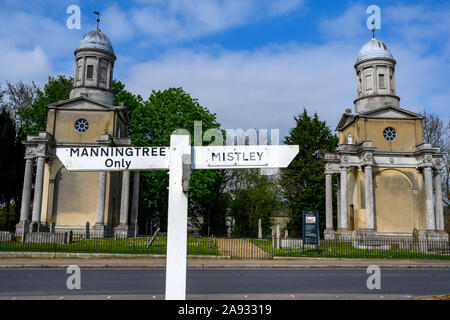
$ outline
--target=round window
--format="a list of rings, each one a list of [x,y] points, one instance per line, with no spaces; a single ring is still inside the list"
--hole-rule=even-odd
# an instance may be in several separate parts
[[[390,141],[394,141],[397,137],[397,133],[395,129],[391,127],[387,127],[383,132],[383,135],[386,140]]]
[[[74,127],[77,132],[82,133],[86,132],[88,130],[89,126],[89,122],[85,119],[77,119],[79,120],[75,121]]]

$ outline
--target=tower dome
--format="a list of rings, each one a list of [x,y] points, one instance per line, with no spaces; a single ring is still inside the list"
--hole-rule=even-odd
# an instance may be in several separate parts
[[[395,69],[396,61],[391,52],[385,43],[375,38],[373,38],[363,46],[359,52],[355,66],[357,79],[357,98],[354,103],[356,112],[359,113],[384,107],[387,105],[399,106],[400,98],[396,95],[395,74]]]
[[[108,105],[113,105],[114,96],[112,90],[113,70],[116,57],[111,43],[107,36],[98,28],[94,29],[84,35],[74,53],[76,63],[74,81],[74,86],[71,91],[70,95],[71,99],[80,96],[85,96]]]
[[[76,51],[83,49],[95,49],[102,50],[114,55],[114,51],[111,43],[109,39],[101,30],[97,28],[97,29],[91,31],[85,34],[81,40]]]
[[[394,59],[393,56],[391,52],[385,43],[375,38],[373,38],[363,46],[359,52],[357,59],[357,63],[359,63],[366,60],[377,58]]]

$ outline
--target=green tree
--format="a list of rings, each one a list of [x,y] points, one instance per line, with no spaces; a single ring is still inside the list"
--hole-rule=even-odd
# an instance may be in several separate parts
[[[27,85],[20,82],[14,85],[8,84],[11,99],[9,105],[15,106],[22,131],[27,135],[35,135],[40,132],[45,131],[47,118],[47,106],[58,101],[69,99],[71,90],[73,86],[73,78],[68,78],[61,75],[56,77],[49,77],[47,82],[42,90],[33,83],[31,85]],[[143,101],[142,97],[138,95],[137,96],[126,90],[124,84],[117,80],[113,80],[112,86],[112,90],[115,95],[114,104],[118,106],[121,102],[126,107],[129,114]]]
[[[279,180],[277,175],[272,176],[260,175],[258,169],[248,169],[244,170],[236,170],[230,171],[230,176],[227,189],[231,197],[230,204],[230,215],[234,222],[233,227],[233,234],[236,236],[247,236],[256,237],[258,234],[258,220],[261,219],[263,236],[270,235],[274,215],[278,212],[283,209],[283,197],[282,190],[279,184]]]
[[[73,85],[73,79],[62,76],[57,77],[49,77],[47,82],[42,90],[38,88],[37,91],[37,98],[32,104],[19,107],[17,111],[21,124],[22,131],[27,135],[35,135],[40,132],[45,131],[47,118],[47,105],[63,100],[69,99],[70,91]]]
[[[24,148],[20,141],[22,137],[16,131],[16,126],[14,120],[9,112],[3,107],[0,114],[0,169],[0,197],[0,202],[3,208],[0,220],[0,230],[8,229],[12,230],[19,217],[19,205],[21,197],[22,181],[24,162],[23,158],[24,152]]]
[[[202,121],[202,131],[220,127],[215,115],[201,105],[181,88],[170,88],[163,91],[153,91],[149,98],[143,103],[138,105],[133,111],[131,116],[130,133],[135,146],[170,146],[170,136],[176,129],[183,129],[188,130],[192,138],[194,134],[194,121]],[[203,232],[216,234],[221,232],[223,228],[218,217],[223,209],[218,205],[223,203],[219,192],[222,179],[219,171],[204,170],[206,171],[194,171],[191,176],[189,195],[189,214],[191,218],[202,218],[205,224],[201,227]],[[151,220],[163,230],[167,228],[168,182],[168,172],[148,171],[142,173],[142,191],[141,195],[143,202],[148,208],[147,212],[140,210],[140,223],[141,229],[146,220]]]
[[[133,111],[143,103],[143,98],[139,95],[135,95],[127,90],[125,88],[125,84],[117,80],[113,80],[112,85],[112,90],[115,96],[114,101],[114,105],[118,105],[123,104],[127,109],[129,115],[131,118]]]
[[[62,76],[50,77],[42,90],[33,83],[27,84],[20,81],[16,83],[11,83],[7,82],[4,90],[0,90],[0,105],[2,109],[1,120],[1,138],[2,143],[1,152],[2,156],[0,170],[1,181],[9,181],[2,184],[1,191],[0,202],[8,206],[13,204],[15,212],[15,223],[19,218],[20,203],[24,170],[24,146],[20,143],[29,135],[35,135],[45,130],[47,118],[47,106],[61,100],[69,99],[70,91],[73,86],[73,79]],[[116,95],[115,102],[118,105],[121,101],[129,110],[134,110],[142,101],[142,97],[131,94],[120,81],[113,80],[113,91]],[[7,223],[9,227],[14,224],[14,220]],[[12,167],[11,162],[15,164]]]
[[[445,154],[442,159],[443,163],[442,170],[443,168],[442,177],[442,187],[444,206],[450,206],[450,118],[442,119],[436,114],[427,113],[424,109],[420,114],[424,117],[423,122],[423,136],[424,142],[429,143],[436,147],[439,147],[441,152]]]
[[[320,121],[316,112],[313,117],[309,116],[305,108],[304,111],[298,117],[294,117],[296,123],[295,127],[291,129],[289,135],[285,138],[284,143],[288,145],[299,145],[300,149],[299,153],[291,163],[288,168],[282,170],[282,183],[290,210],[290,221],[288,225],[288,230],[291,235],[298,236],[301,234],[302,226],[302,210],[319,210],[320,232],[322,233],[325,228],[325,185],[324,162],[323,158],[325,154],[335,152],[338,145],[338,137],[332,134],[325,121]]]

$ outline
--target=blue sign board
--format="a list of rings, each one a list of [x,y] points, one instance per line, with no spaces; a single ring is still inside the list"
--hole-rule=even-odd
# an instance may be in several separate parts
[[[303,244],[314,244],[318,245],[319,239],[319,212],[316,210],[304,210],[303,213]]]

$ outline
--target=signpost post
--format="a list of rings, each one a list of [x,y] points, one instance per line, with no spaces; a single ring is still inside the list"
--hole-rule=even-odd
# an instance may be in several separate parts
[[[170,147],[69,147],[57,148],[56,155],[67,169],[73,171],[94,171],[169,170],[169,193],[168,218],[165,299],[170,300],[175,299],[179,300],[185,299],[186,293],[187,222],[188,192],[191,170],[210,169],[286,168],[299,152],[299,146],[294,145],[284,146],[217,146],[191,147],[188,135],[172,135],[170,141]]]

